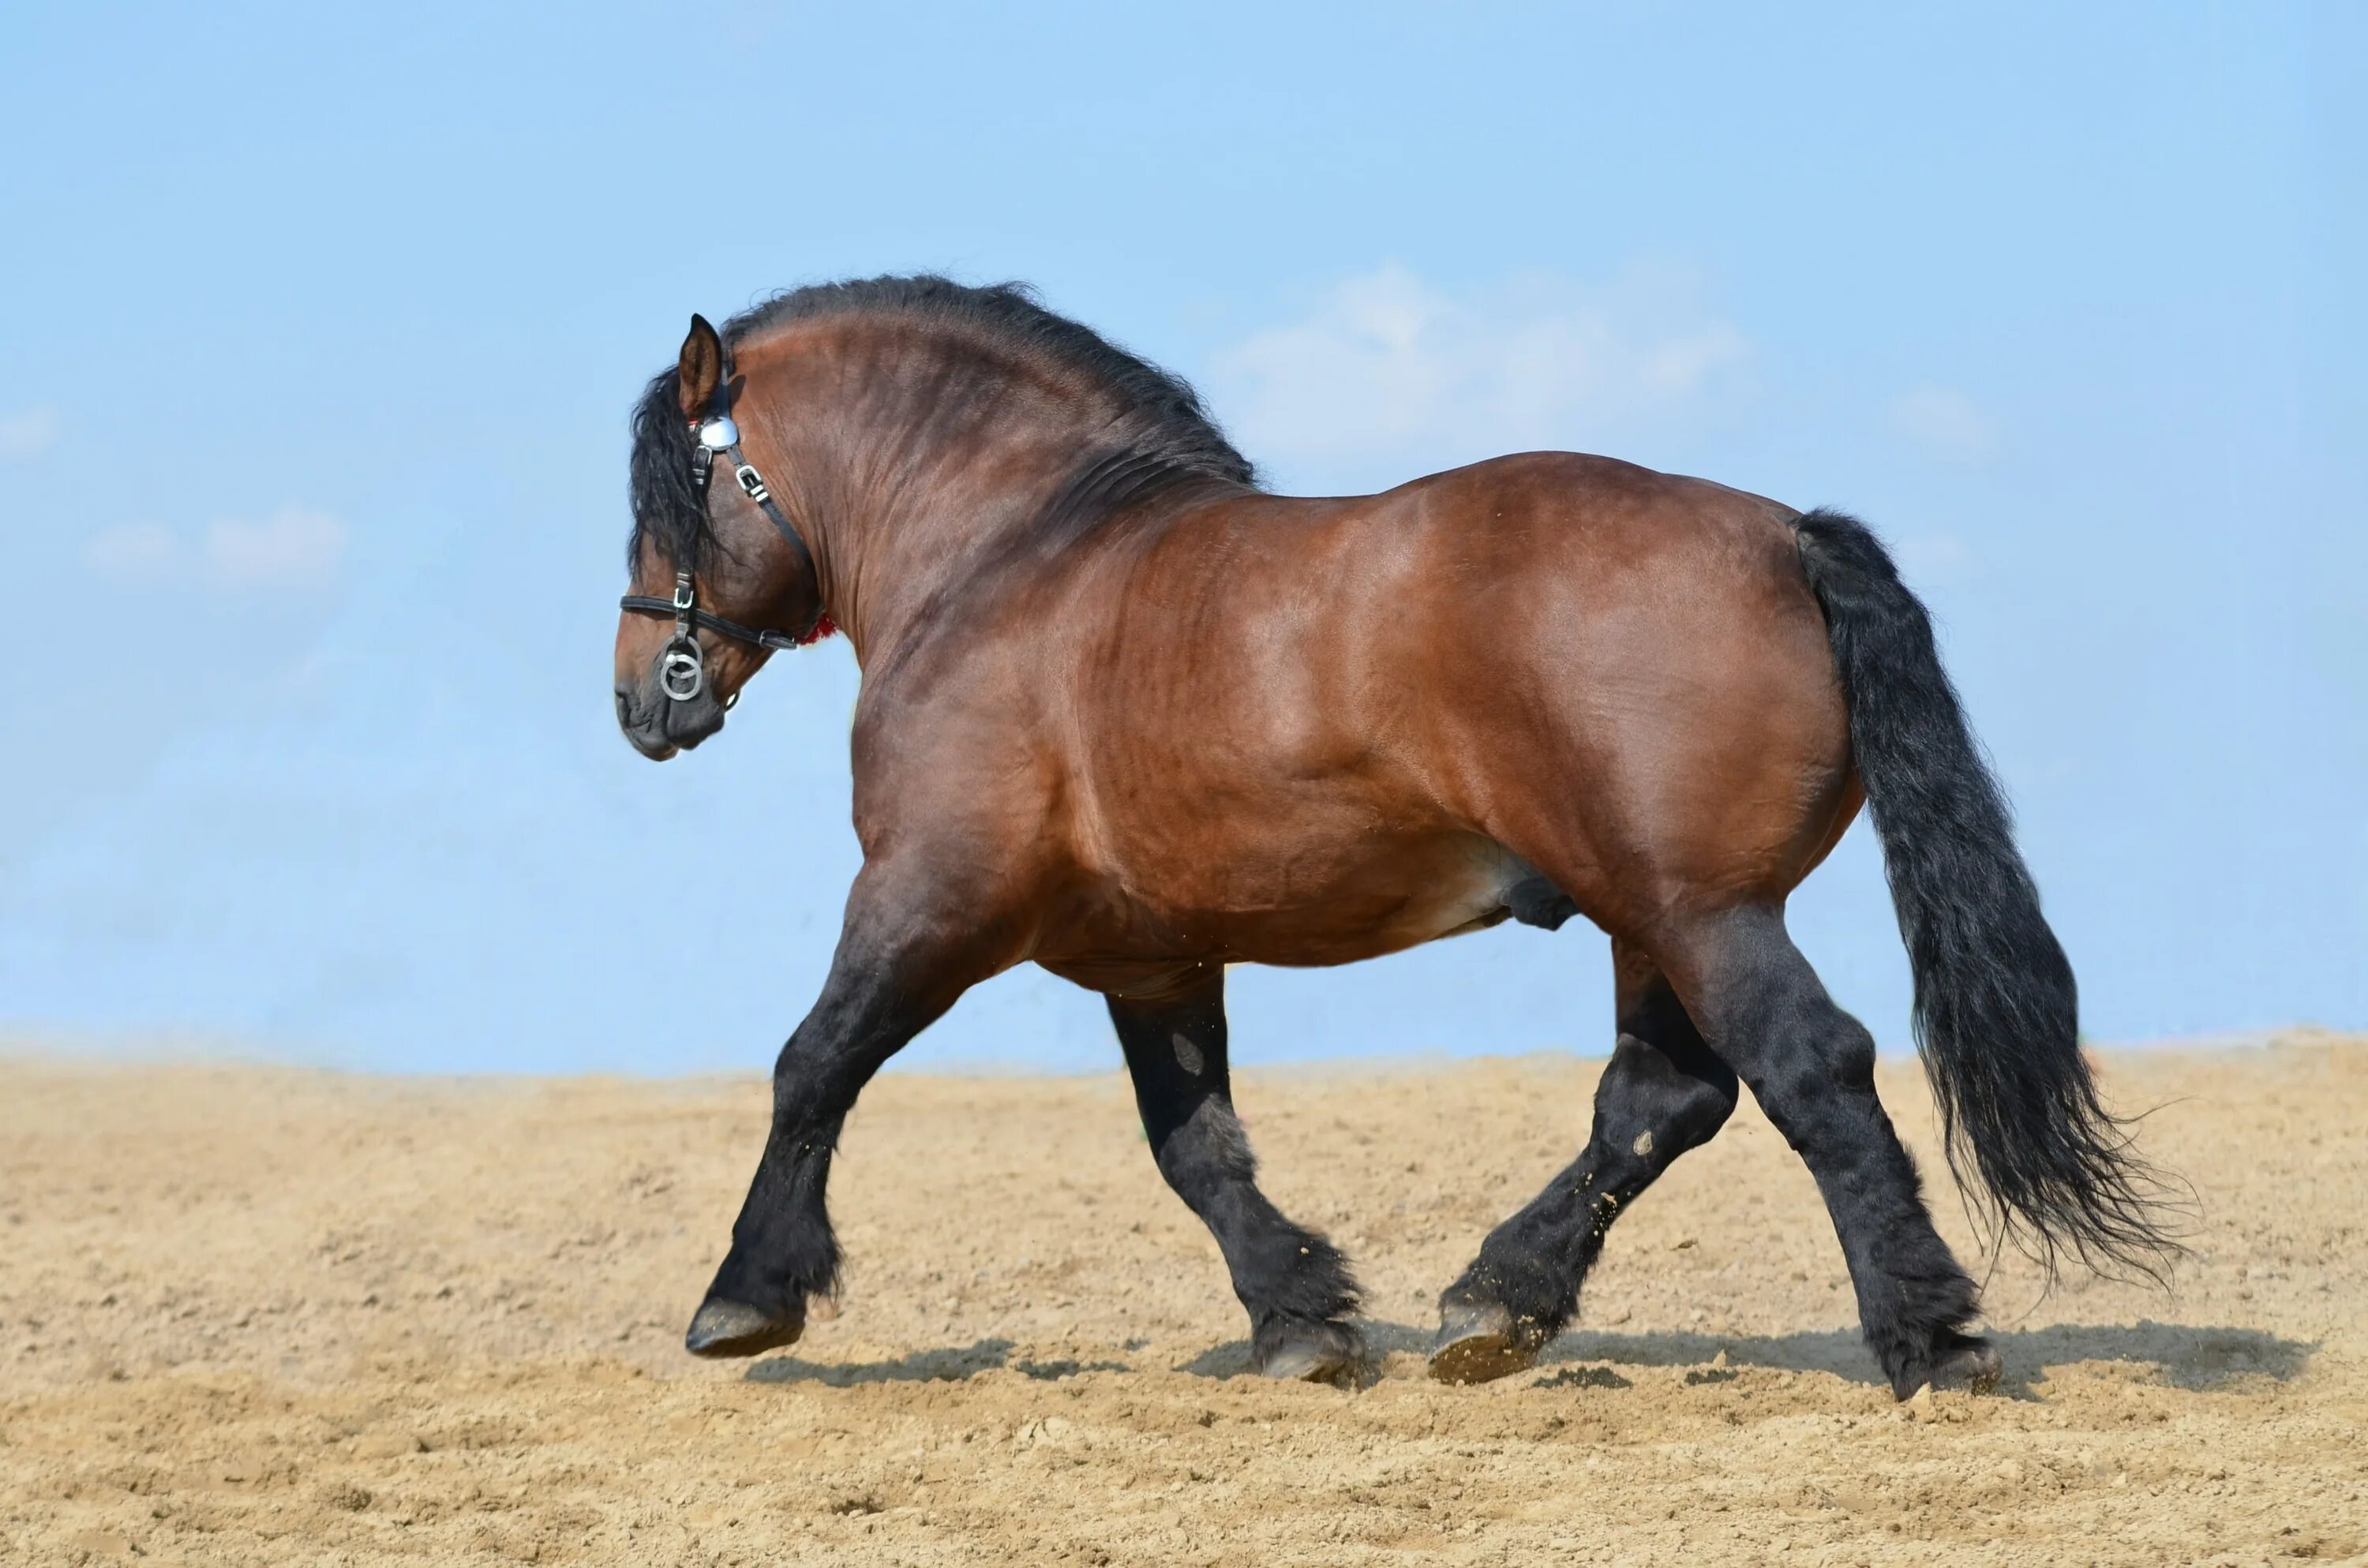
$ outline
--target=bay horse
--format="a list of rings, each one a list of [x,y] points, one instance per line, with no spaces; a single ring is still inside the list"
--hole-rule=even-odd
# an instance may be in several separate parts
[[[1428,476],[1378,495],[1304,499],[1269,494],[1185,383],[1040,305],[1028,290],[894,277],[798,289],[716,327],[695,316],[675,364],[650,382],[632,419],[631,582],[615,643],[616,715],[630,743],[653,759],[700,744],[772,653],[841,631],[863,672],[851,737],[854,823],[863,855],[826,983],[774,1066],[772,1125],[730,1244],[686,1336],[697,1356],[748,1356],[793,1342],[840,1264],[824,1192],[841,1123],[873,1073],[974,983],[1027,960],[1105,996],[1158,1171],[1216,1237],[1266,1374],[1340,1381],[1364,1361],[1355,1281],[1339,1250],[1265,1198],[1228,1087],[1226,964],[1338,965],[1515,919],[1553,928],[1577,913],[1611,935],[1618,1028],[1586,1145],[1443,1291],[1431,1372],[1455,1382],[1522,1369],[1568,1321],[1610,1225],[1676,1158],[1716,1133],[1746,1085],[1816,1177],[1848,1262],[1866,1340],[1895,1392],[1995,1382],[2001,1359],[1974,1328],[1978,1293],[1929,1218],[1916,1170],[1875,1096],[1872,1036],[1832,1001],[1784,928],[1785,899],[1869,806],[1914,972],[1916,1029],[1958,1179],[1998,1228],[2044,1258],[2151,1270],[2171,1249],[2145,1169],[2100,1097],[2078,1042],[2075,984],[1915,597],[1859,521],[1600,457],[1534,451]]]

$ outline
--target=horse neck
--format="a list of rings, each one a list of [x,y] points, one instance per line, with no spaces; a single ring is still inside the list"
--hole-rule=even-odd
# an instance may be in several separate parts
[[[882,347],[842,332],[742,357],[763,407],[782,412],[762,421],[771,443],[788,455],[783,472],[799,498],[798,515],[817,563],[825,605],[863,664],[916,629],[929,608],[1034,529],[1086,474],[1124,449],[1125,411],[1099,389],[1064,383],[1056,372],[1019,373],[962,347],[904,341]]]

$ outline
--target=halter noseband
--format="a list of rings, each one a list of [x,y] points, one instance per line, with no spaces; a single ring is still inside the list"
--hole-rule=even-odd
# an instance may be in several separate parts
[[[660,684],[668,699],[681,703],[697,698],[705,687],[703,654],[694,630],[702,628],[771,652],[800,646],[815,640],[827,618],[819,606],[806,628],[796,633],[750,628],[697,607],[691,571],[678,568],[671,598],[629,594],[620,598],[622,610],[673,618],[676,629],[661,655]],[[737,426],[729,415],[733,369],[729,348],[723,347],[719,379],[703,418],[694,423],[697,444],[691,459],[692,478],[704,506],[716,457],[720,453],[732,464],[734,480],[795,551],[808,576],[820,585],[812,552],[772,495],[761,475],[742,452]]]

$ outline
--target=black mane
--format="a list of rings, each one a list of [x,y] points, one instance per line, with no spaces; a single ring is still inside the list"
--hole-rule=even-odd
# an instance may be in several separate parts
[[[1197,476],[1255,484],[1255,468],[1225,439],[1188,382],[1111,343],[1087,326],[1045,309],[1024,283],[971,287],[934,275],[881,277],[814,285],[780,294],[728,320],[720,329],[727,346],[794,320],[850,312],[896,312],[985,328],[1022,354],[1074,366],[1106,385],[1133,413],[1116,433],[1119,446],[1098,449],[1086,484],[1108,493],[1113,472],[1125,475],[1121,488],[1131,494],[1172,477]],[[654,541],[668,562],[696,564],[715,546],[709,514],[689,476],[694,437],[679,410],[677,369],[670,367],[651,381],[632,416],[631,502],[635,525],[629,543],[628,566],[637,563],[644,540]]]

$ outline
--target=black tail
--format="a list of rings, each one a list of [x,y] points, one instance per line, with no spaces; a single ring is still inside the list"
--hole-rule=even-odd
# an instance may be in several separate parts
[[[1913,971],[1915,1033],[1942,1118],[1949,1162],[1961,1187],[2052,1271],[2067,1250],[2093,1267],[2157,1278],[2177,1249],[2157,1214],[2156,1178],[2131,1153],[2126,1129],[2102,1107],[2078,1043],[2076,981],[2013,839],[2009,810],[1967,725],[1955,691],[1939,660],[1930,618],[1873,533],[1850,517],[1819,509],[1794,524],[1805,573],[1825,613],[1850,715],[1850,737]]]

